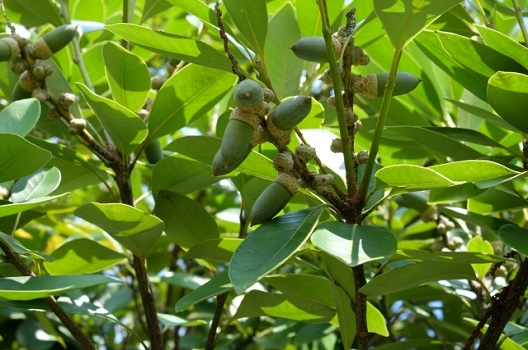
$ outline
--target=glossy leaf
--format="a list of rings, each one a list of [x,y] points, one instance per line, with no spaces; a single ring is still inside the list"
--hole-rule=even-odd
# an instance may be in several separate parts
[[[276,294],[268,293],[256,290],[252,290],[245,296],[233,317],[235,318],[265,316],[278,317],[299,321],[310,323],[323,323],[328,322],[335,316],[335,310],[325,305],[314,302],[303,298],[282,294]]]
[[[218,24],[215,12],[205,3],[199,0],[166,0],[173,4],[186,12],[191,14],[195,16],[212,28],[216,28]]]
[[[227,56],[205,43],[199,40],[181,35],[168,33],[160,31],[156,31],[149,28],[140,26],[133,24],[126,24],[123,23],[104,26],[106,29],[118,35],[124,39],[141,47],[168,57],[173,57],[188,62],[226,71],[231,72],[231,64]]]
[[[0,278],[0,298],[11,300],[29,300],[58,295],[74,290],[103,284],[116,283],[122,283],[117,279],[102,275],[76,275],[74,276],[50,276],[12,277]]]
[[[467,208],[471,211],[480,214],[487,214],[504,210],[520,209],[526,207],[526,200],[517,193],[515,193],[495,187],[487,189],[485,192],[471,198],[468,202]]]
[[[233,21],[249,44],[251,48],[259,57],[263,58],[264,47],[268,25],[266,2],[265,0],[225,0],[224,3]]]
[[[161,313],[157,313],[158,319],[162,325],[166,328],[171,327],[185,327],[202,326],[207,324],[207,322],[203,320],[189,320],[178,317],[174,315]]]
[[[52,253],[54,260],[50,262],[45,262],[44,266],[50,275],[65,275],[88,274],[96,273],[105,269],[110,268],[126,258],[126,256],[108,248],[90,239],[81,238],[66,242]]]
[[[211,167],[189,159],[175,156],[165,158],[158,162],[154,168],[152,175],[152,191],[155,198],[161,190],[166,190],[183,194],[186,194],[202,188],[207,187],[218,180],[212,177]]]
[[[113,141],[117,149],[124,155],[129,155],[144,141],[147,136],[147,128],[145,124],[138,115],[124,107],[116,102],[95,94],[82,83],[76,83],[77,86],[88,104],[106,130]]]
[[[129,250],[135,255],[141,258],[145,258],[163,232],[164,226],[163,222],[155,216],[147,214],[133,207],[124,204],[116,203],[109,204],[93,203],[88,203],[75,210],[74,214],[83,219],[99,227],[104,230]]]
[[[39,118],[41,112],[40,103],[36,98],[31,98],[12,102],[12,103],[0,111],[0,133],[8,133],[17,134],[18,136],[25,137],[35,126]]]
[[[456,182],[475,182],[484,181],[505,176],[511,176],[519,174],[518,172],[510,169],[500,164],[486,160],[468,160],[466,161],[452,162],[438,165],[434,165],[428,168]]]
[[[273,17],[270,22],[264,50],[264,58],[266,62],[272,85],[275,93],[279,99],[298,94],[302,68],[297,58],[290,51],[284,49],[292,46],[301,36],[299,28],[296,21],[296,17],[291,3],[287,2]]]
[[[264,278],[264,280],[276,289],[285,294],[301,297],[335,308],[335,303],[332,295],[330,281],[326,278],[318,275],[304,274],[282,274],[278,275],[271,275]]]
[[[51,158],[51,154],[47,151],[29,142],[23,138],[15,134],[7,134],[2,133],[0,136],[0,144],[2,145],[2,149],[0,153],[0,183],[3,182],[23,177],[34,172],[47,163]]]
[[[171,7],[171,4],[166,0],[146,0],[145,5],[143,9],[141,19],[141,23],[145,22],[148,19],[152,17],[161,12],[165,11]]]
[[[513,249],[517,251],[525,256],[528,256],[528,230],[524,228],[518,226],[512,225],[503,225],[499,230],[499,236],[502,241]]]
[[[488,100],[490,104],[500,117],[513,126],[525,133],[528,133],[528,124],[526,121],[526,112],[528,109],[528,75],[511,72],[498,72],[489,79],[488,86]]]
[[[191,64],[180,70],[165,83],[159,91],[153,104],[148,123],[149,134],[149,139],[154,139],[175,132],[193,121],[206,115],[208,111],[212,109],[216,103],[220,101],[233,86],[236,80],[236,76],[230,73],[197,65]]]
[[[59,185],[61,181],[61,173],[57,168],[54,167],[50,168],[43,168],[32,174],[24,177],[16,181],[12,189],[11,200],[15,203],[19,203],[34,199],[41,198],[51,194]]]
[[[484,252],[452,252],[448,251],[434,252],[422,250],[413,250],[407,249],[405,250],[399,250],[391,257],[391,261],[410,260],[436,262],[448,264],[482,264],[502,262],[506,261],[509,259]]]
[[[148,68],[141,58],[131,52],[112,42],[107,42],[103,48],[103,53],[107,78],[114,101],[132,111],[137,112],[142,108],[149,94],[151,82]]]
[[[44,253],[38,252],[40,251],[31,250],[27,248],[23,245],[11,235],[6,234],[0,231],[0,241],[1,241],[12,249],[18,254],[28,257],[32,259],[40,260],[53,261],[54,257]]]
[[[236,250],[230,262],[229,273],[230,279],[234,286],[236,292],[240,293],[244,291],[270,272],[282,264],[290,257],[306,242],[316,225],[324,207],[313,207],[311,208],[286,214],[278,217],[263,224],[254,231],[244,240]]]
[[[399,291],[419,286],[424,284],[442,280],[459,279],[476,279],[475,274],[470,264],[446,264],[445,262],[427,261],[422,261],[415,264],[406,265],[386,272],[372,279],[366,285],[359,290],[369,296],[377,296],[390,294]]]
[[[399,49],[403,48],[417,35],[432,22],[442,14],[459,3],[459,0],[433,1],[408,0],[400,1],[384,1],[374,1],[374,10],[381,21],[390,40],[394,48]]]
[[[225,272],[216,276],[209,281],[192,291],[188,293],[176,302],[174,311],[177,313],[185,310],[191,306],[197,303],[208,299],[229,291],[233,289],[233,287],[229,280],[227,272]]]
[[[441,187],[449,187],[457,184],[457,183],[431,169],[414,165],[402,164],[400,165],[387,166],[381,169],[376,173],[376,177],[387,187],[401,187],[409,189],[429,189]]]
[[[167,191],[160,191],[157,198],[155,212],[158,217],[163,220],[165,227],[165,233],[177,244],[182,248],[186,250],[201,242],[212,239],[219,238],[219,234],[217,225],[213,217],[197,202],[181,194]]]
[[[236,248],[240,245],[243,240],[238,238],[221,238],[217,239],[212,239],[200,242],[192,246],[186,253],[183,257],[190,259],[203,259],[227,262],[230,260]]]
[[[20,203],[8,204],[0,205],[0,217],[4,217],[16,214],[38,207],[42,205],[53,201],[67,194],[64,194],[31,199],[27,201]]]
[[[397,243],[393,233],[385,227],[379,226],[349,224],[341,222],[325,222],[317,227],[312,236],[311,241],[316,247],[337,258],[351,266],[355,266],[363,264],[367,262],[382,259],[388,257],[396,251]]]
[[[528,48],[524,46],[510,37],[494,29],[476,24],[474,26],[477,30],[487,46],[513,59],[523,66],[524,68],[528,70]]]
[[[28,24],[28,27],[33,26],[38,26],[44,24],[51,24],[55,26],[59,26],[63,24],[62,18],[60,17],[59,13],[53,3],[49,0],[37,0],[30,2],[22,2],[15,0],[4,0],[6,7],[13,12],[9,13],[9,17],[11,21],[15,21],[17,23],[22,23],[22,22],[18,22],[23,19],[23,24]]]
[[[481,236],[475,236],[468,241],[467,246],[467,252],[475,252],[489,254],[493,254],[494,250],[490,242],[483,240]],[[489,269],[493,265],[490,263],[488,264],[471,264],[476,273],[478,278],[483,279]]]
[[[451,103],[470,113],[475,116],[480,118],[502,128],[504,128],[516,132],[520,131],[506,122],[495,114],[485,109],[460,101],[450,99],[446,99]]]

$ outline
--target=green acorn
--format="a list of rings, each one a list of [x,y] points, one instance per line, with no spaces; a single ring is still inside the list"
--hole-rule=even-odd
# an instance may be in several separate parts
[[[227,174],[236,169],[240,164],[232,163],[230,165],[226,165],[226,164],[222,155],[222,153],[221,149],[219,149],[216,154],[213,160],[212,167],[213,177]],[[250,146],[248,147],[247,148],[247,154],[244,156],[244,160],[251,151],[252,147]]]
[[[370,74],[364,77],[357,77],[354,83],[354,92],[364,95],[366,97],[371,98],[382,97],[384,93],[385,87],[388,81],[389,72],[386,72],[378,74]],[[396,96],[405,94],[415,89],[422,80],[410,73],[404,72],[397,72],[396,75],[395,84],[392,96]]]
[[[249,153],[247,149],[251,150],[251,145],[254,129],[251,125],[243,121],[236,119],[230,119],[227,124],[222,140],[221,153],[224,164],[224,169],[234,169],[243,162]]]
[[[163,154],[161,144],[159,140],[160,139],[155,139],[155,140],[151,142],[145,147],[144,152],[147,159],[150,164],[155,164],[161,160],[163,159]]]
[[[5,37],[7,38],[2,38],[0,41],[0,62],[4,61],[13,60],[20,54],[20,50],[18,44],[14,39],[10,37]]]
[[[271,118],[274,125],[281,130],[289,130],[293,128],[303,120],[310,112],[312,104],[312,99],[308,96],[296,96],[285,101],[276,107],[271,114]]]
[[[252,79],[247,79],[240,82],[236,87],[234,95],[235,99],[235,103],[240,107],[252,107],[256,106],[262,102],[264,98],[264,93],[262,88],[260,84]]]
[[[260,195],[255,202],[251,210],[250,217],[251,226],[252,225],[260,224],[273,218],[277,214],[286,206],[290,199],[296,192],[298,184],[296,178],[291,175],[284,173],[280,173],[277,177]]]
[[[310,36],[299,39],[291,48],[294,54],[300,59],[312,62],[328,62],[329,58],[327,52],[324,38],[319,36]],[[341,50],[341,46],[340,42],[336,38],[332,38],[333,43],[336,56],[338,56]]]
[[[66,24],[56,28],[45,34],[40,38],[35,41],[33,50],[33,54],[36,58],[44,60],[49,58],[55,53],[59,51],[70,43],[73,39],[77,33],[77,25],[70,24]]]

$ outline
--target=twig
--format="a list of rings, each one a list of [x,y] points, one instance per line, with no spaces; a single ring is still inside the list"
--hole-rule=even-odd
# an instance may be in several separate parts
[[[12,35],[16,34],[16,30],[9,18],[6,11],[3,0],[0,0],[0,5],[2,13],[6,21],[6,24],[10,29]]]
[[[229,41],[223,24],[222,17],[222,12],[220,8],[220,2],[218,1],[215,5],[215,12],[217,17],[220,35],[223,41],[224,50],[230,59],[233,73],[238,76],[240,82],[246,79],[246,76],[239,70],[238,66],[238,62],[234,56],[230,51],[228,45]]]
[[[217,305],[215,311],[214,317],[213,317],[206,344],[205,350],[214,350],[216,341],[216,331],[218,327],[223,308],[225,304],[227,298],[228,292],[220,294],[216,297],[217,301]]]

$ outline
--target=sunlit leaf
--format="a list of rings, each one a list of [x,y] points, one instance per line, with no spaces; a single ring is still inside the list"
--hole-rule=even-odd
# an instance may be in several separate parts
[[[489,254],[493,254],[493,248],[490,242],[483,240],[481,236],[475,236],[468,241],[467,246],[467,252],[475,252]],[[492,262],[488,264],[471,264],[474,270],[478,277],[482,280],[491,266],[492,266]]]
[[[31,250],[22,245],[21,243],[12,236],[4,233],[0,231],[0,241],[1,241],[12,249],[18,254],[29,257],[33,259],[44,260],[49,261],[53,261],[54,257],[44,253],[38,252],[40,251]]]
[[[0,136],[0,144],[2,145],[2,149],[0,153],[0,183],[3,182],[23,177],[34,172],[47,163],[51,158],[51,154],[47,151],[29,142],[23,138],[15,134],[2,133]]]
[[[264,47],[268,25],[266,2],[265,0],[225,0],[224,3],[233,21],[252,48],[259,57],[263,57]]]
[[[24,138],[33,128],[37,123],[40,113],[40,103],[36,98],[31,98],[13,102],[0,111],[0,133],[9,133],[16,134]]]
[[[11,200],[15,203],[19,203],[34,199],[41,198],[51,194],[59,185],[61,181],[61,173],[57,168],[53,167],[49,168],[43,168],[32,174],[24,177],[16,181],[12,189]]]
[[[175,307],[175,312],[180,312],[195,304],[199,302],[216,296],[223,293],[230,291],[233,287],[229,280],[227,272],[225,272],[211,279],[211,280],[192,291],[188,293],[176,302]]]
[[[528,109],[528,75],[511,72],[498,72],[489,79],[488,86],[488,100],[490,104],[500,117],[513,126],[526,134],[528,131],[528,124],[526,120],[526,112]]]

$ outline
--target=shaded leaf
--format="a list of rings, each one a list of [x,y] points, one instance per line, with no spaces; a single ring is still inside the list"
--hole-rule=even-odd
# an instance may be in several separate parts
[[[114,101],[134,112],[139,111],[143,106],[149,94],[151,82],[149,70],[141,58],[113,42],[107,42],[103,47],[103,53],[107,78]]]
[[[526,256],[528,256],[528,230],[524,228],[518,226],[512,225],[503,225],[499,230],[499,236],[502,241],[513,249]]]
[[[524,133],[528,133],[528,124],[526,120],[526,112],[528,109],[528,75],[511,72],[498,72],[489,79],[488,86],[488,101],[495,111],[507,122]]]
[[[243,240],[238,238],[219,238],[217,239],[212,239],[200,242],[194,245],[185,253],[184,257],[190,259],[203,259],[220,261],[227,262],[230,260],[236,248],[240,245]]]
[[[513,59],[523,66],[528,70],[528,48],[524,46],[510,37],[498,31],[475,23],[474,26],[477,30],[487,46]]]
[[[53,2],[49,0],[35,0],[30,2],[14,0],[4,0],[5,6],[12,12],[8,12],[8,15],[11,21],[18,23],[23,23],[29,26],[39,26],[43,24],[51,24],[55,26],[60,26],[63,22]]]
[[[184,195],[173,192],[165,191],[160,191],[156,201],[155,214],[165,223],[165,233],[177,244],[185,250],[201,242],[219,237],[218,227],[213,217],[204,209],[202,205]]]
[[[87,274],[95,273],[111,267],[115,265],[126,258],[126,256],[108,248],[90,239],[81,238],[68,241],[62,245],[52,253],[54,260],[50,262],[45,262],[44,266],[50,275],[64,275]]]
[[[268,25],[266,2],[265,0],[225,0],[224,3],[228,11],[231,18],[235,24],[252,48],[261,59],[264,57],[264,47]]]
[[[485,120],[499,127],[507,129],[516,132],[520,131],[516,128],[515,128],[506,122],[495,114],[489,111],[474,105],[465,103],[463,102],[450,99],[446,99],[446,100],[464,110],[470,113],[475,116]]]
[[[110,277],[102,275],[76,275],[72,276],[34,276],[12,277],[0,278],[0,298],[11,300],[28,300],[41,298],[63,294],[69,291],[103,284],[116,283],[123,283],[120,280]]]
[[[0,143],[2,146],[2,150],[0,153],[0,183],[23,177],[34,172],[47,163],[51,158],[51,154],[47,151],[29,142],[20,136],[13,134],[2,134],[0,136]]]
[[[229,273],[230,279],[234,286],[236,292],[241,293],[270,272],[282,264],[298,250],[306,241],[317,223],[319,218],[323,211],[323,207],[319,206],[303,210],[286,214],[269,221],[263,224],[254,231],[242,242],[233,255],[230,262]]]
[[[377,296],[390,294],[399,291],[419,286],[428,283],[442,280],[459,279],[476,279],[475,274],[470,264],[446,264],[445,262],[427,261],[422,261],[415,264],[406,265],[386,272],[372,279],[364,286],[359,290],[363,293],[369,296]]]
[[[27,201],[20,203],[10,204],[6,204],[0,205],[0,217],[3,217],[20,213],[40,206],[46,203],[51,202],[67,194],[68,193],[63,194],[54,196],[49,196],[38,198],[31,199]]]
[[[374,10],[381,21],[390,40],[394,48],[399,49],[403,48],[419,33],[432,22],[442,14],[459,3],[459,0],[432,1],[410,0],[405,0],[401,1],[374,1]]]
[[[207,324],[207,322],[203,320],[189,320],[178,317],[174,315],[167,314],[161,313],[157,313],[158,319],[165,328],[179,326],[185,327],[189,327],[205,325]]]
[[[200,19],[203,22],[210,27],[217,28],[217,20],[215,12],[205,3],[199,0],[166,0],[171,3],[172,3],[184,11],[193,15]]]
[[[128,249],[135,255],[141,258],[145,258],[160,236],[164,228],[163,222],[158,218],[152,215],[147,214],[133,207],[119,203],[106,204],[96,203],[88,203],[76,209],[74,213],[77,216],[103,229],[115,239]]]
[[[148,19],[154,16],[159,13],[161,13],[171,7],[171,4],[166,0],[146,0],[145,3],[142,13],[141,19],[141,23],[145,22]]]
[[[399,250],[391,257],[391,261],[405,260],[426,261],[443,263],[448,264],[484,264],[508,261],[508,259],[500,256],[498,256],[484,252],[450,252],[448,251],[434,252],[422,250]]]
[[[197,65],[191,64],[180,70],[165,83],[159,91],[154,102],[150,113],[148,125],[149,133],[149,139],[154,139],[174,132],[187,125],[197,119],[206,115],[226,94],[233,86],[236,80],[236,76],[230,73]]]
[[[49,261],[53,261],[54,257],[50,255],[34,250],[28,249],[12,236],[4,233],[0,231],[0,241],[1,241],[12,249],[18,254],[29,257],[32,259],[44,260]]]
[[[396,250],[397,246],[397,242],[392,232],[385,227],[379,226],[349,224],[341,222],[325,222],[317,227],[312,236],[311,241],[316,247],[337,258],[351,266],[356,266],[367,262],[381,259],[392,255]]]
[[[110,137],[115,144],[116,148],[124,155],[129,155],[144,141],[148,133],[147,128],[145,124],[138,115],[116,102],[93,93],[88,87],[81,83],[76,84],[88,104],[108,133]]]
[[[17,134],[18,136],[25,137],[35,126],[39,118],[41,110],[39,101],[33,97],[29,99],[25,99],[12,102],[2,110],[0,112],[0,133],[8,133]]]
[[[474,252],[488,254],[493,254],[494,250],[490,242],[485,240],[483,240],[481,236],[475,236],[468,241],[467,246],[467,252]],[[471,264],[474,270],[478,277],[482,280],[492,265],[492,263],[487,264]]]
[[[285,294],[300,297],[335,308],[335,303],[332,295],[330,283],[328,279],[319,275],[299,274],[281,274],[279,275],[273,275],[265,277],[264,280],[270,284],[273,287]]]
[[[16,181],[12,189],[11,200],[15,203],[19,203],[34,199],[45,197],[53,192],[59,185],[61,181],[61,173],[57,168],[53,167],[49,168],[43,168],[32,174],[24,177]]]
[[[149,28],[131,24],[126,24],[123,23],[104,26],[106,29],[118,35],[124,39],[146,49],[168,57],[172,57],[189,62],[213,68],[231,72],[231,64],[227,56],[202,41],[190,37],[153,30]]]
[[[279,317],[299,321],[310,323],[322,323],[329,322],[335,315],[335,310],[327,306],[303,298],[282,294],[272,294],[256,290],[252,290],[244,297],[233,318],[252,317],[262,316]]]
[[[175,307],[175,312],[180,312],[197,303],[208,299],[229,291],[232,290],[233,287],[229,280],[227,272],[225,272],[213,278],[209,281],[192,291],[188,293],[176,302]]]

